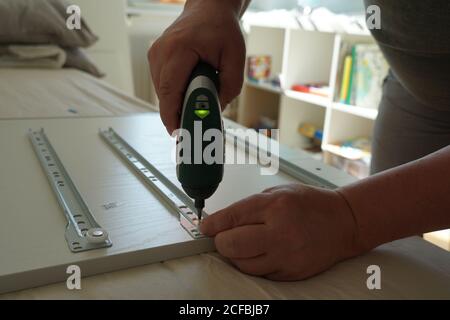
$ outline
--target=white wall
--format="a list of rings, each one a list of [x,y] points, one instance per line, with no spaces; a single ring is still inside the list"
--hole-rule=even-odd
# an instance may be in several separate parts
[[[176,18],[178,14],[162,14],[158,12],[142,12],[139,16],[135,16],[130,18],[129,36],[130,40],[131,52],[132,70],[135,87],[135,92],[136,96],[157,106],[159,103],[150,74],[150,70],[147,59],[147,53],[152,44]]]
[[[106,75],[105,80],[115,86],[129,94],[134,94],[134,88],[131,70],[130,52],[125,11],[126,9],[126,0],[71,0],[71,3],[79,5],[81,9],[81,14],[88,24],[91,29],[100,39],[95,45],[87,50],[88,54],[94,62]]]
[[[317,7],[318,6],[324,6],[333,11],[338,13],[349,12],[362,12],[363,8],[363,0],[252,0],[250,8],[256,10],[264,10],[279,9],[283,8],[286,9],[291,9],[296,8],[298,4],[305,6]]]

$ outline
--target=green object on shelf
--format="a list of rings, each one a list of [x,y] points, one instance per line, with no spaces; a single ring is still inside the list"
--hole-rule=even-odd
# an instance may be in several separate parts
[[[352,49],[352,70],[350,76],[350,80],[348,88],[348,91],[346,100],[346,104],[351,105],[352,103],[352,98],[353,86],[354,80],[356,76],[355,74],[357,70],[356,65],[357,65],[356,46],[353,46]]]
[[[350,79],[352,71],[353,63],[353,59],[351,55],[348,55],[345,59],[343,72],[342,79],[341,89],[340,98],[341,103],[346,103],[350,85]]]

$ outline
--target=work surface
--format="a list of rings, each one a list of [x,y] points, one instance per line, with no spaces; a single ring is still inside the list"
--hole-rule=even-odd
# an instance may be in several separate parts
[[[125,94],[114,88],[105,82],[78,70],[72,69],[6,69],[0,68],[0,119],[44,118],[78,117],[100,117],[128,115],[132,113],[149,112],[153,107],[142,101]]]
[[[192,256],[95,276],[83,279],[81,291],[68,291],[64,283],[3,295],[2,298],[313,298],[450,298],[450,254],[418,238],[411,238],[385,245],[364,256],[344,262],[318,277],[303,282],[279,283],[241,274],[215,253],[195,255],[212,249],[211,240],[193,241],[179,225],[177,219],[98,137],[98,129],[111,126],[172,180],[176,182],[174,165],[169,158],[173,142],[165,135],[157,114],[146,116],[119,118],[65,119],[45,120],[0,120],[0,213],[2,221],[0,225],[0,276],[8,276],[18,283],[29,281],[28,277],[38,275],[46,277],[52,266],[60,266],[60,270],[69,264],[100,259],[98,264],[86,264],[89,273],[97,273],[176,257]],[[49,138],[98,222],[110,232],[113,244],[111,248],[75,254],[70,252],[64,239],[65,219],[34,153],[26,135],[29,128],[38,129],[44,127]],[[277,184],[295,182],[293,178],[281,173],[275,176],[261,176],[256,165],[226,166],[225,179],[216,195],[207,204],[206,211],[211,212],[253,193]],[[367,269],[370,265],[380,265],[382,290],[369,291],[366,285]],[[20,272],[32,272],[27,275]]]

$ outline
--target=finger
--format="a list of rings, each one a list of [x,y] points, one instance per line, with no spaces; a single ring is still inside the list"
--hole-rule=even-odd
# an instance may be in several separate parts
[[[304,280],[312,276],[305,274],[298,273],[300,274],[293,274],[282,271],[275,271],[277,272],[269,273],[264,275],[265,278],[274,281],[299,281]]]
[[[268,194],[257,194],[235,203],[230,206],[211,215],[203,220],[200,226],[202,233],[208,236],[214,236],[220,232],[239,226],[251,224],[261,224],[265,222],[265,214],[264,208],[268,203],[269,199]]]
[[[159,87],[157,90],[160,103],[160,110],[161,118],[169,133],[171,134],[179,125],[179,119],[185,92],[188,80],[193,69],[198,62],[199,58],[195,52],[188,50],[178,50],[172,54],[165,64],[162,66],[160,76]]]
[[[287,276],[284,272],[279,271],[275,271],[275,272],[264,274],[263,276],[267,279],[274,281],[287,281],[289,280]],[[299,279],[294,279],[297,280],[301,280]]]
[[[278,271],[264,275],[264,277],[270,280],[279,281],[298,281],[305,280],[314,276],[327,269],[328,268],[318,268],[312,269],[299,266],[295,271],[290,270],[286,269],[284,271],[282,266]]]
[[[286,191],[292,191],[296,185],[292,184],[287,184],[283,185],[279,185],[268,188],[263,191],[263,193],[272,193]]]
[[[279,190],[280,188],[280,186],[275,186],[273,187],[268,188],[264,190],[263,189],[263,193],[272,193]]]
[[[267,231],[267,226],[260,224],[258,225],[250,225],[238,227],[217,234],[215,238],[215,243],[217,251],[222,255],[229,258],[249,258],[258,256],[266,253],[268,245],[267,241],[269,241]]]
[[[228,45],[230,46],[225,46],[221,56],[220,71],[220,100],[222,109],[224,109],[234,98],[240,94],[242,88],[245,64],[245,50],[245,46]],[[240,47],[244,48],[243,50],[236,50]]]
[[[264,276],[276,272],[277,268],[274,262],[269,259],[268,255],[264,254],[263,255],[247,259],[230,259],[231,263],[237,267],[241,272],[251,275],[258,276]]]

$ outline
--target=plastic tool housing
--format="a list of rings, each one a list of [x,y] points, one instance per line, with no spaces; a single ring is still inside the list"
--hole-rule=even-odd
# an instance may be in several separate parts
[[[177,177],[187,195],[194,199],[196,208],[200,210],[204,207],[204,200],[212,196],[217,189],[223,177],[224,169],[224,134],[220,103],[219,98],[219,80],[218,73],[213,67],[206,63],[200,61],[194,69],[189,80],[184,100],[180,125],[181,130],[178,139],[178,147],[183,146],[177,153],[178,157],[182,157],[183,161],[178,158],[177,167]],[[203,157],[205,148],[213,142],[220,147],[214,148],[213,154],[215,159],[219,158],[222,160],[207,163]],[[205,132],[211,129],[215,129],[214,132],[220,132],[220,141],[216,141],[213,137],[210,141],[204,140]],[[190,155],[184,154],[186,145],[190,143]],[[188,131],[190,138],[186,140],[184,136]],[[214,152],[219,152],[218,156]],[[189,161],[185,161],[187,156]]]

